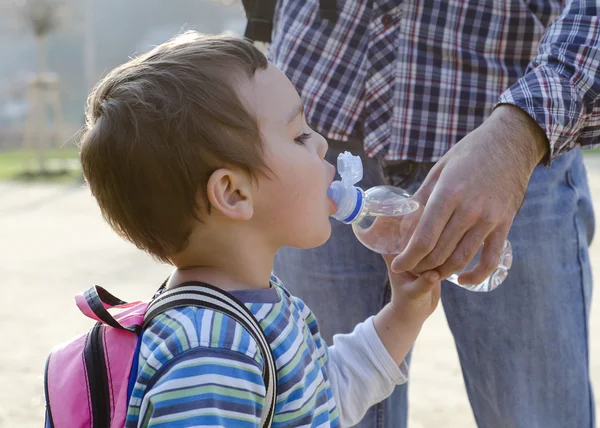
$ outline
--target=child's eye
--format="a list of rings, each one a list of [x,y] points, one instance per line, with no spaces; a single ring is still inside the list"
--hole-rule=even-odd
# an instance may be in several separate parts
[[[304,145],[304,141],[305,141],[311,137],[311,134],[307,133],[304,133],[302,134],[293,140],[298,144],[303,145]]]

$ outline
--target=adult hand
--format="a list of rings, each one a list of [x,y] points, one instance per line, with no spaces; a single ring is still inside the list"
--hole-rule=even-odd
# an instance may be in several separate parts
[[[456,145],[435,165],[414,197],[425,209],[406,249],[392,261],[392,270],[396,272],[411,272],[417,274],[435,269],[441,278],[445,278],[465,268],[472,260],[480,247],[484,244],[480,261],[473,269],[460,275],[459,282],[463,284],[477,284],[486,279],[497,265],[506,239],[514,218],[522,203],[531,174],[548,150],[548,142],[542,130],[528,114],[513,105],[500,105],[483,124],[465,137]]]

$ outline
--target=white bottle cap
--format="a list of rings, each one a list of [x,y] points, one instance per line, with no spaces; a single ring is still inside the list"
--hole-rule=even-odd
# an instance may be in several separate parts
[[[338,172],[343,180],[339,181],[334,181],[330,187],[328,193],[331,200],[335,203],[338,208],[337,212],[331,216],[345,223],[351,223],[359,214],[362,207],[363,199],[363,195],[362,190],[353,185],[363,178],[363,172],[362,161],[359,156],[355,156],[348,152],[344,152],[339,155],[337,160]]]
[[[344,187],[348,186],[352,186],[362,180],[363,176],[363,169],[361,157],[352,155],[350,152],[346,151],[338,156],[337,165],[338,172],[342,180]]]

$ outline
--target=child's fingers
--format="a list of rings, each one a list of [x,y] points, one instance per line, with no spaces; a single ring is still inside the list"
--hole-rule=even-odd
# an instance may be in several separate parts
[[[438,272],[434,270],[426,272],[420,276],[424,276],[426,281],[431,282],[429,283],[434,283],[440,280],[440,276]]]
[[[415,296],[423,294],[427,294],[439,284],[440,277],[438,271],[427,271],[422,274],[418,277],[416,277],[410,282],[405,285],[409,294]]]
[[[411,283],[417,280],[418,280],[419,277],[409,272],[394,273],[389,269],[388,268],[388,273],[391,281],[395,284],[406,284]]]
[[[390,268],[391,263],[396,256],[396,254],[383,254],[382,256],[390,272],[392,272]]]
[[[414,290],[428,290],[434,285],[439,282],[439,274],[435,271],[427,271],[422,274],[414,279]]]
[[[399,280],[410,281],[414,281],[420,278],[425,281],[433,283],[440,280],[440,277],[438,272],[434,270],[424,272],[419,276],[413,274],[409,272],[394,273],[391,269],[391,264],[396,255],[394,254],[387,254],[382,256],[388,268],[388,270],[391,276]]]

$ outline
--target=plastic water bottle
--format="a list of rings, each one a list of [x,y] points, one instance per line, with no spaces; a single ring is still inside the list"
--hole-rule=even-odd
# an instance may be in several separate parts
[[[359,241],[368,248],[375,252],[382,254],[399,254],[405,249],[423,212],[424,208],[405,191],[397,187],[389,186],[377,186],[364,191],[354,185],[362,179],[363,173],[361,158],[346,152],[339,155],[337,167],[342,181],[334,181],[329,189],[328,196],[337,205],[338,209],[332,217],[347,224],[351,224],[354,232]],[[465,269],[446,279],[471,291],[482,292],[492,291],[503,282],[512,264],[512,250],[510,242],[506,241],[498,266],[488,278],[480,284],[467,285],[458,283],[458,275],[474,267],[480,259],[482,247],[473,260]]]

